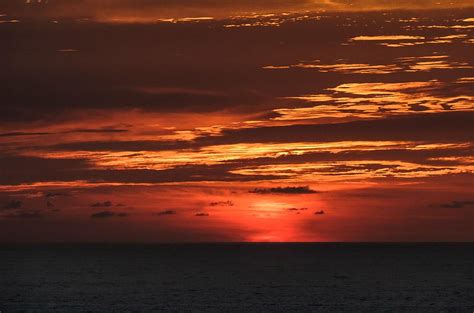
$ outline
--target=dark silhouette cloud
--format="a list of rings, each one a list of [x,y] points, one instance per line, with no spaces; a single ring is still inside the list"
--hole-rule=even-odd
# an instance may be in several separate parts
[[[70,143],[62,143],[48,147],[48,149],[57,150],[73,150],[100,151],[104,149],[114,151],[121,151],[125,150],[130,151],[162,151],[187,148],[192,148],[196,145],[192,142],[186,141],[153,141],[149,140],[145,141],[141,140],[136,140],[132,141],[86,141]]]
[[[234,203],[231,201],[215,201],[217,202],[212,202],[208,205],[213,206],[234,206]]]
[[[93,218],[105,218],[122,217],[128,217],[128,214],[126,213],[122,213],[110,211],[103,211],[92,214],[90,217]]]
[[[33,136],[42,136],[60,134],[86,133],[121,133],[129,131],[126,129],[103,128],[100,129],[78,129],[62,132],[58,132],[54,133],[50,132],[18,132],[0,133],[0,137],[12,137]]]
[[[325,213],[325,211],[322,210],[314,212],[315,215],[324,215]]]
[[[51,133],[45,132],[12,132],[8,133],[4,133],[0,134],[0,137],[13,137],[30,136],[37,136],[48,135]]]
[[[79,129],[67,132],[68,133],[119,133],[128,132],[128,130],[126,129],[113,129],[105,128],[103,129]]]
[[[178,213],[177,212],[173,210],[166,210],[162,211],[153,213],[153,215],[158,216],[170,215],[174,215]]]
[[[470,201],[452,201],[452,202],[440,205],[440,207],[445,208],[461,208],[470,207],[474,207],[474,201],[472,200],[468,200]]]
[[[198,213],[194,215],[197,217],[207,217],[210,215],[207,213],[201,212],[203,213]]]
[[[286,210],[291,211],[305,211],[309,209],[307,208],[289,208]]]
[[[201,165],[188,165],[162,170],[133,169],[129,170],[103,169],[91,169],[89,164],[84,159],[53,159],[17,156],[17,157],[0,158],[0,171],[6,175],[0,175],[0,184],[13,184],[43,181],[74,181],[83,180],[95,182],[96,181],[108,181],[129,183],[134,182],[147,182],[151,183],[166,182],[191,181],[213,180],[220,181],[251,181],[255,179],[273,179],[278,177],[274,175],[247,175],[243,176],[238,174],[228,173],[236,166],[231,164]]]
[[[114,204],[110,201],[105,201],[103,202],[98,202],[90,205],[90,207],[101,208],[101,207],[106,208],[106,207],[110,207]]]
[[[249,193],[266,194],[314,194],[319,192],[309,188],[309,186],[299,186],[297,187],[283,187],[261,188],[256,188],[248,192],[251,192]]]

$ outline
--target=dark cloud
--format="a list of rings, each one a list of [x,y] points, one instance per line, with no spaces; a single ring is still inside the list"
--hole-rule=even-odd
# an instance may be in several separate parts
[[[474,207],[474,201],[470,200],[468,201],[452,201],[452,202],[440,205],[440,207],[445,208],[461,208],[470,207]]]
[[[114,129],[103,128],[99,129],[79,129],[67,132],[64,133],[119,133],[128,132],[128,130],[126,129]]]
[[[412,141],[458,142],[463,141],[467,142],[474,141],[474,112],[448,112],[450,113],[427,114],[419,114],[373,120],[366,120],[343,123],[298,125],[225,130],[221,136],[209,137],[202,137],[195,140],[202,145],[213,144],[252,143],[275,142],[325,142],[358,140],[363,141],[385,141],[389,140]]]
[[[276,179],[278,176],[270,175],[261,175],[257,176],[249,175],[242,175],[229,173],[230,170],[235,169],[235,165],[222,164],[210,165],[193,165],[179,166],[171,169],[159,170],[134,169],[130,170],[98,169],[92,169],[86,160],[78,159],[52,159],[29,157],[0,157],[0,171],[5,175],[0,175],[0,184],[16,184],[43,181],[64,181],[68,182],[77,181],[103,182],[106,181],[127,183],[144,182],[149,183],[210,180],[221,181],[251,181],[257,179]]]
[[[289,208],[286,210],[291,211],[305,211],[309,209],[307,208]]]
[[[309,186],[299,186],[297,187],[284,187],[262,188],[256,188],[248,192],[251,192],[249,193],[266,194],[314,194],[319,192],[309,188]]]
[[[216,202],[212,202],[208,205],[213,206],[234,206],[234,203],[231,201],[218,201]]]
[[[42,181],[62,181],[67,176],[69,171],[85,170],[88,166],[86,160],[75,159],[52,159],[31,157],[15,156],[0,156],[0,171],[3,175],[0,175],[0,184],[15,184],[23,182]]]
[[[158,216],[170,215],[174,215],[178,213],[177,212],[173,210],[166,210],[162,211],[153,213],[153,215]]]
[[[90,205],[90,207],[101,208],[101,207],[106,208],[106,207],[110,207],[114,204],[110,201],[106,201],[102,202],[97,202],[95,203]]]
[[[430,108],[429,107],[418,104],[412,104],[411,106],[410,104],[410,109],[413,111],[417,112],[421,112],[430,110]]]
[[[197,217],[207,217],[210,215],[207,213],[198,213],[194,215]]]
[[[18,200],[11,200],[11,201],[4,205],[3,208],[3,209],[8,210],[13,210],[20,209],[22,206],[22,201]]]
[[[101,151],[105,150],[116,151],[159,151],[189,148],[193,148],[196,146],[193,142],[185,141],[151,141],[136,140],[132,141],[87,141],[71,143],[63,143],[48,147],[48,149],[57,150],[70,150]]]
[[[314,212],[315,215],[324,215],[325,213],[325,211],[322,210]]]
[[[126,129],[100,128],[102,129],[78,129],[69,131],[52,133],[50,132],[18,132],[0,133],[0,137],[12,137],[33,136],[42,136],[49,135],[62,134],[85,133],[121,133],[129,131]]]
[[[128,214],[126,213],[122,213],[110,211],[103,211],[92,214],[90,217],[93,218],[105,218],[122,217],[128,217]]]
[[[2,133],[1,132],[0,137],[13,137],[30,136],[35,136],[48,135],[52,133],[44,132],[11,132],[9,133]]]

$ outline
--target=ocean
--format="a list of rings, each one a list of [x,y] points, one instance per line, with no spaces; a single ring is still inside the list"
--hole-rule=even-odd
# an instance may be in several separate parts
[[[262,243],[228,243],[224,244],[75,244],[41,245],[2,245],[0,249],[0,309],[1,313],[20,312],[472,312],[474,308],[474,244],[382,244],[316,243],[312,244]]]

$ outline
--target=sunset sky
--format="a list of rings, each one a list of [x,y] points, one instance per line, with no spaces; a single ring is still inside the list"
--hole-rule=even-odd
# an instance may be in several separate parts
[[[29,0],[5,0],[0,5],[0,85],[0,242],[212,242],[403,241],[474,241],[474,1],[361,1],[302,0],[222,1],[198,0]]]

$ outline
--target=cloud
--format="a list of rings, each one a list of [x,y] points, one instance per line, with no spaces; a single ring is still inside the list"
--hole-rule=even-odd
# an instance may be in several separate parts
[[[114,204],[110,201],[105,201],[103,202],[98,202],[90,205],[90,207],[100,208],[102,207],[107,208],[105,207],[110,207]]]
[[[305,211],[309,209],[307,208],[289,208],[286,210],[291,211]]]
[[[473,148],[468,142],[431,143],[427,142],[383,142],[375,141],[365,142],[354,141],[337,143],[326,146],[320,143],[300,143],[292,148],[282,146],[281,155],[277,149],[273,155],[263,154],[261,158],[251,152],[233,160],[209,165],[176,165],[166,170],[106,168],[108,169],[91,168],[92,159],[89,163],[77,160],[12,157],[2,164],[0,156],[0,168],[5,175],[0,176],[0,183],[9,185],[19,183],[54,181],[72,182],[81,181],[97,184],[111,182],[127,184],[132,183],[150,183],[212,180],[217,181],[237,181],[270,180],[292,176],[297,177],[301,174],[334,178],[341,175],[353,175],[353,179],[362,176],[366,178],[370,176],[375,177],[399,176],[410,171],[420,176],[444,174],[468,170]],[[136,159],[140,162],[133,166],[148,166],[147,160]],[[56,192],[51,192],[50,197],[59,196]],[[159,164],[161,159],[157,158],[154,164]],[[423,127],[416,132],[424,132]],[[268,143],[264,147],[276,145]],[[316,148],[308,149],[312,144]],[[462,119],[458,122],[461,128]],[[466,136],[470,132],[466,130]]]
[[[177,212],[173,210],[166,210],[162,211],[153,213],[153,215],[158,216],[170,215],[174,215],[178,213]]]
[[[0,137],[13,137],[30,136],[37,136],[48,135],[52,133],[44,132],[11,132],[9,133],[2,133],[1,132]]]
[[[128,214],[126,213],[121,213],[110,211],[103,211],[92,214],[90,217],[93,218],[105,218],[122,217],[128,217]]]
[[[208,205],[213,206],[234,206],[234,203],[231,201],[218,201],[216,202],[212,202]]]
[[[105,150],[116,151],[163,151],[176,149],[191,148],[193,147],[192,142],[186,141],[168,141],[134,140],[132,141],[87,141],[68,143],[62,143],[48,147],[48,149],[57,150],[62,150],[71,151],[75,150],[94,151],[101,151]]]
[[[128,132],[128,130],[127,129],[123,129],[105,128],[102,128],[98,129],[78,129],[66,132],[63,133],[119,133]]]
[[[266,194],[314,194],[319,192],[309,188],[309,186],[299,186],[297,187],[283,187],[261,188],[256,188],[248,192],[251,192],[249,193]]]
[[[325,211],[322,210],[314,212],[315,215],[324,215],[325,213]]]
[[[194,215],[197,217],[207,217],[210,215],[207,213],[198,213]]]
[[[127,183],[153,183],[166,182],[211,180],[222,181],[233,181],[242,180],[249,181],[255,178],[251,176],[244,176],[228,172],[236,167],[235,165],[222,163],[213,165],[184,165],[162,170],[140,169],[125,169],[103,168],[91,167],[91,163],[86,161],[86,159],[71,159],[11,156],[2,158],[0,155],[0,172],[4,175],[0,175],[0,185],[12,185],[21,183],[36,182],[79,182],[104,183],[108,182]],[[269,178],[276,178],[272,176],[260,176],[259,174],[258,179]]]
[[[128,132],[128,130],[126,129],[103,128],[102,128],[98,129],[77,129],[68,131],[60,132],[52,133],[54,132],[18,132],[0,133],[0,137],[13,137],[34,136],[42,136],[59,134],[63,134],[86,133],[119,133]]]
[[[301,124],[285,126],[263,127],[224,130],[220,136],[200,137],[194,141],[200,145],[213,144],[250,143],[279,142],[324,142],[357,140],[364,141],[404,140],[423,141],[434,141],[438,142],[445,141],[449,142],[474,141],[474,112],[448,112],[446,113],[406,115],[397,117],[372,120],[363,120],[344,123],[320,124]]]
[[[467,63],[461,62],[451,61],[449,55],[426,55],[428,56],[410,57],[402,57],[398,58],[393,62],[382,64],[358,63],[339,62],[335,63],[327,63],[316,60],[302,61],[296,64],[278,65],[272,65],[264,66],[263,69],[270,70],[276,70],[313,69],[320,72],[348,74],[361,74],[372,75],[393,74],[405,72],[419,72],[437,70],[472,69],[473,67]],[[334,102],[343,103],[342,99],[338,98],[337,94],[322,94],[318,95],[312,95],[305,97],[291,97],[298,99],[305,99],[314,102]],[[370,86],[374,84],[365,83],[354,85],[356,87]],[[387,91],[395,95],[402,95],[399,93],[395,94],[392,89]],[[453,36],[450,36],[451,40],[454,40]],[[352,109],[357,110],[356,105]],[[315,111],[319,108],[312,108]],[[405,99],[400,99],[402,103]],[[306,108],[300,108],[301,111]],[[344,109],[348,109],[346,105]],[[366,99],[370,102],[371,99]],[[436,100],[443,100],[441,98]]]
[[[440,207],[445,208],[461,208],[470,207],[474,207],[474,201],[472,200],[468,200],[470,201],[452,201],[452,202],[440,205]]]

